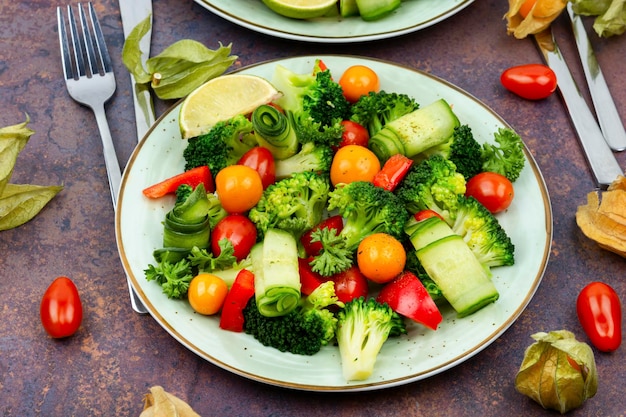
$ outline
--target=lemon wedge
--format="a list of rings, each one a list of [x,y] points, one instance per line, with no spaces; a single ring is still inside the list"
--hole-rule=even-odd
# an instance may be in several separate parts
[[[324,16],[326,14],[334,7],[336,7],[337,0],[262,0],[264,4],[274,12],[287,17],[297,19],[307,19]]]
[[[216,123],[227,120],[237,115],[246,115],[261,105],[269,103],[281,95],[270,82],[263,78],[258,76],[243,74],[228,74],[212,79],[191,92],[184,100],[181,106],[179,116],[179,125],[183,139],[187,139],[207,133]]]

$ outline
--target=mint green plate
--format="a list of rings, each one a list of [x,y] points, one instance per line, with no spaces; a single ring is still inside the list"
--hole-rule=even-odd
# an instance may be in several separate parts
[[[277,37],[295,40],[325,43],[344,43],[377,40],[408,34],[433,25],[457,13],[471,4],[475,0],[404,0],[399,8],[391,15],[375,22],[365,22],[359,17],[340,18],[340,16],[326,17],[308,20],[291,19],[274,13],[259,0],[193,0],[197,3],[217,15],[238,25],[258,32]]]

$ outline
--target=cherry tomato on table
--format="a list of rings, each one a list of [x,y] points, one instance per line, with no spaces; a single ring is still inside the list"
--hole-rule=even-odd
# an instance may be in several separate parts
[[[189,303],[195,312],[204,315],[211,315],[215,314],[221,309],[228,291],[228,287],[224,280],[215,275],[207,273],[200,273],[191,280],[187,294]]]
[[[492,172],[482,172],[471,178],[467,182],[465,195],[473,197],[477,200],[491,212],[495,214],[504,210],[509,207],[514,197],[514,189],[512,183],[504,176],[500,174]]]
[[[392,236],[385,233],[374,233],[364,238],[359,245],[357,249],[357,264],[359,269],[364,276],[370,280],[378,284],[389,282],[401,273],[404,269],[406,261],[406,253],[402,243]]]
[[[380,88],[380,83],[379,78],[375,71],[368,67],[363,65],[354,65],[345,70],[340,79],[339,83],[343,90],[343,94],[348,101],[352,103],[356,102],[362,95],[367,95],[371,92],[378,92]]]
[[[541,64],[525,64],[506,69],[501,75],[500,79],[503,86],[508,90],[518,95],[523,98],[531,100],[538,100],[546,98],[556,90],[557,84],[556,74],[548,66]]]
[[[44,293],[40,308],[40,317],[43,327],[50,336],[54,338],[63,338],[73,335],[79,328],[81,324],[83,315],[83,308],[77,288],[71,279],[64,277],[57,277],[51,284]]]
[[[592,282],[581,290],[578,296],[576,306],[578,318],[584,330],[591,342],[598,350],[606,352],[611,352],[616,350],[620,346],[622,338],[621,325],[622,318],[621,305],[618,295],[613,288],[606,284],[601,282]]]
[[[348,145],[343,147],[339,148],[334,157],[331,165],[330,176],[331,182],[334,186],[340,183],[350,183],[356,181],[364,181],[371,182],[376,174],[380,171],[381,167],[380,161],[372,151],[365,147],[357,145]]]
[[[362,146],[367,147],[369,140],[369,133],[367,129],[360,124],[349,120],[345,120],[341,122],[344,128],[341,141],[338,148],[348,145],[358,145]]]
[[[256,242],[257,234],[257,229],[253,222],[246,216],[239,214],[229,214],[217,223],[211,233],[211,246],[212,252],[216,257],[221,253],[221,249],[218,243],[223,239],[227,239],[232,243],[234,250],[234,255],[239,262],[246,257]]]
[[[262,184],[264,189],[275,182],[275,161],[273,156],[269,149],[259,146],[258,146],[251,149],[242,156],[238,162],[239,165],[247,166],[257,171],[260,175]]]
[[[259,173],[254,169],[244,165],[232,165],[224,168],[217,173],[215,180],[216,191],[223,208],[229,213],[242,213],[248,210],[257,204],[261,197],[263,192],[263,186]]]

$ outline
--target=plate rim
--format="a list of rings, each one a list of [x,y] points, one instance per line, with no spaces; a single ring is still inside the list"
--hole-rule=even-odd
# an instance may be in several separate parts
[[[411,25],[387,31],[380,31],[362,35],[346,36],[312,36],[308,35],[303,31],[285,30],[281,30],[275,27],[257,22],[253,19],[244,19],[232,13],[228,7],[214,5],[215,1],[207,0],[194,0],[197,4],[224,19],[230,22],[250,30],[267,35],[290,40],[321,43],[352,43],[373,41],[386,39],[406,35],[432,26],[462,11],[477,0],[461,0],[461,2],[443,13],[432,17],[427,20]],[[276,15],[278,19],[288,19],[279,15]]]
[[[450,359],[433,369],[428,369],[409,376],[383,380],[352,383],[341,386],[326,386],[285,381],[258,375],[252,372],[240,369],[214,357],[183,336],[162,316],[143,291],[131,269],[122,239],[121,220],[121,210],[116,210],[115,219],[115,230],[119,256],[123,267],[138,295],[148,309],[150,314],[171,336],[188,349],[209,362],[237,375],[259,382],[280,387],[306,391],[333,392],[348,392],[384,389],[406,384],[429,378],[452,368],[466,361],[482,351],[501,336],[519,317],[527,307],[537,290],[545,273],[550,255],[553,232],[553,219],[550,199],[545,181],[535,159],[524,143],[524,152],[540,191],[544,208],[543,212],[545,221],[546,235],[541,262],[530,290],[525,296],[522,302],[508,317],[503,323],[480,342],[467,351]],[[296,59],[356,59],[362,61],[373,61],[424,76],[455,90],[481,105],[486,110],[496,119],[506,127],[511,127],[503,118],[487,105],[465,90],[435,75],[398,63],[386,60],[362,56],[341,54],[325,54],[323,55],[300,55],[287,58],[279,58],[262,61],[238,69],[232,73],[252,70],[256,67],[281,63]],[[181,99],[168,108],[155,122],[134,149],[124,170],[120,187],[118,203],[123,203],[126,183],[132,167],[152,133],[179,108],[183,100]]]

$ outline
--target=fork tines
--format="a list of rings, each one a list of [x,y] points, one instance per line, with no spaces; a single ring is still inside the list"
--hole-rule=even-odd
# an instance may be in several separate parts
[[[89,19],[92,25],[89,25],[82,4],[78,3],[78,9],[81,31],[79,32],[74,13],[70,5],[67,6],[68,19],[71,44],[68,39],[62,8],[57,7],[58,28],[64,74],[66,79],[77,79],[84,76],[91,77],[92,75],[112,72],[111,58],[108,52],[104,38],[93,4],[89,1],[88,5]]]

